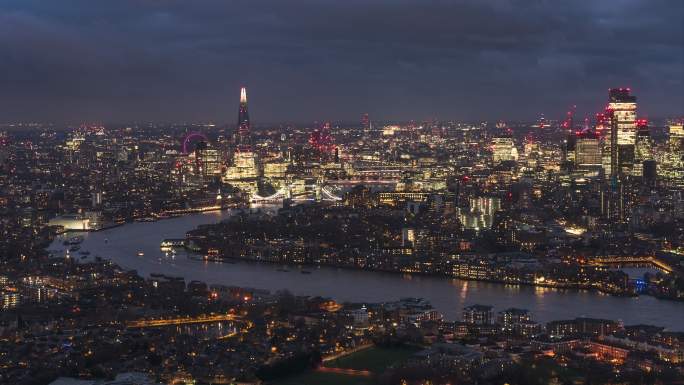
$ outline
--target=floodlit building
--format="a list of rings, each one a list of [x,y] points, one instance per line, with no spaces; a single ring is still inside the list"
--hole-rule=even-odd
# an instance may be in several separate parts
[[[518,152],[516,148],[512,137],[494,137],[492,140],[492,161],[496,164],[505,161],[518,161]]]
[[[586,168],[601,167],[601,151],[599,138],[594,133],[582,133],[576,136],[574,162],[579,167]]]
[[[615,88],[609,90],[609,101],[608,108],[611,114],[610,152],[611,154],[611,174],[615,175],[620,174],[631,174],[635,159],[635,149],[637,129],[636,114],[637,105],[635,96],[631,95],[629,88]]]

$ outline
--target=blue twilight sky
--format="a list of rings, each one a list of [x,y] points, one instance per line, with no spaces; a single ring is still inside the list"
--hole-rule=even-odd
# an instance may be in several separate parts
[[[134,120],[235,122],[240,85],[248,85],[252,119],[257,122],[304,121],[324,119],[356,121],[365,110],[375,119],[535,119],[541,111],[549,118],[560,118],[570,104],[577,104],[579,115],[590,114],[604,106],[610,86],[630,86],[639,99],[640,116],[659,117],[684,114],[684,0],[483,0],[459,1],[403,0],[0,0],[0,121],[19,120],[69,122],[91,121],[120,122]]]

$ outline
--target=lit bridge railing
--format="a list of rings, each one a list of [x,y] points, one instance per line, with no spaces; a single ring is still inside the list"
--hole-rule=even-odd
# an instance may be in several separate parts
[[[284,187],[280,189],[273,194],[268,196],[262,196],[256,193],[251,196],[250,201],[255,203],[274,201],[282,199],[291,195],[290,191],[294,186],[290,187]],[[331,201],[341,201],[342,198],[334,194],[331,186],[323,186],[320,190],[322,200]],[[306,195],[311,195],[311,193],[305,193],[292,198],[296,201],[312,201],[316,198],[307,198]],[[308,185],[305,187],[316,188],[316,185]]]
[[[126,326],[129,328],[141,328],[158,327],[180,325],[191,324],[208,323],[230,321],[243,321],[240,316],[233,314],[221,314],[219,315],[209,315],[193,317],[184,317],[161,319],[147,319],[131,321],[127,322]]]
[[[653,256],[608,256],[606,257],[601,257],[591,258],[587,261],[589,264],[600,265],[615,265],[638,264],[646,264],[651,265],[668,273],[672,273],[675,269],[669,264]]]

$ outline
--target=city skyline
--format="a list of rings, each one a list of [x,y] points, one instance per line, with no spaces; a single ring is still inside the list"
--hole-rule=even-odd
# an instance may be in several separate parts
[[[684,3],[680,0],[195,0],[41,1],[0,0],[0,384],[33,385],[372,385],[651,385],[684,384],[684,51]]]
[[[118,2],[97,8],[79,1],[59,6],[34,2],[3,1],[1,49],[6,54],[0,65],[4,78],[0,98],[0,121],[84,122],[169,121],[232,121],[232,90],[244,85],[251,89],[256,123],[331,119],[356,122],[363,111],[380,120],[532,120],[542,112],[549,118],[560,117],[571,104],[590,115],[604,102],[598,91],[613,87],[631,87],[643,96],[643,109],[651,119],[681,115],[684,53],[684,36],[681,22],[682,6],[665,1],[627,1],[560,4],[541,2],[469,2],[420,4],[414,1],[364,3],[364,12],[358,13],[359,2],[289,2],[287,6],[267,1],[231,5],[221,2],[204,1],[190,5],[174,2]]]
[[[206,128],[215,127],[232,130],[236,133],[242,129],[244,137],[253,127],[261,129],[285,124],[292,127],[298,126],[309,127],[314,130],[323,123],[339,125],[345,127],[355,127],[361,124],[360,129],[364,129],[365,125],[369,123],[385,125],[390,124],[430,124],[438,122],[449,123],[471,123],[498,125],[502,124],[509,125],[507,129],[523,128],[528,124],[540,123],[554,126],[558,131],[570,128],[567,124],[573,124],[575,128],[585,130],[590,126],[601,125],[610,109],[610,101],[606,101],[605,95],[596,102],[593,110],[591,109],[578,111],[577,105],[566,106],[565,110],[553,116],[549,116],[542,112],[535,116],[530,116],[523,119],[507,119],[503,117],[499,119],[456,119],[441,117],[396,119],[385,117],[376,118],[367,112],[358,113],[358,116],[344,119],[336,119],[332,117],[326,117],[296,120],[264,121],[258,121],[256,125],[252,124],[247,111],[247,87],[242,84],[239,88],[239,107],[237,124],[228,107],[225,119],[188,121],[184,120],[175,121],[162,119],[158,120],[120,120],[116,121],[88,120],[78,120],[66,122],[32,120],[0,121],[0,125],[5,125],[5,128],[36,125],[41,126],[51,126],[57,129],[67,129],[80,126],[97,125],[105,125],[110,126],[147,124],[203,126]],[[680,121],[684,115],[680,114],[673,114],[665,116],[653,116],[641,108],[639,114],[639,119],[649,124],[656,124],[660,127],[665,127],[670,123]],[[615,90],[622,90],[633,91],[631,87],[610,87],[607,91],[610,99],[610,93]],[[649,103],[640,103],[642,106]],[[237,98],[232,97],[233,101]]]

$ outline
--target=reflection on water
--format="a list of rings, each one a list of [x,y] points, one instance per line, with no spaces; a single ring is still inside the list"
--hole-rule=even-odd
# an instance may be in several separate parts
[[[460,294],[461,302],[463,302],[467,299],[468,287],[468,281],[466,281],[462,283],[461,291]],[[456,280],[452,280],[453,283],[459,282]]]
[[[503,284],[504,287],[508,290],[515,292],[515,291],[519,291],[521,285],[509,284]]]
[[[535,288],[534,286],[534,292],[535,296],[540,297],[538,298],[543,298],[545,293],[547,293],[551,290],[556,290],[554,289],[553,289],[545,287],[536,286]]]
[[[562,290],[451,279],[436,277],[364,271],[329,267],[305,268],[313,273],[303,276],[299,267],[287,267],[288,272],[277,271],[283,266],[275,264],[247,262],[223,263],[193,260],[184,252],[166,254],[158,248],[162,239],[183,237],[185,232],[201,224],[217,222],[229,216],[228,211],[193,215],[150,223],[135,223],[99,232],[85,234],[81,249],[91,251],[91,258],[96,255],[110,259],[124,268],[133,269],[143,276],[158,273],[185,277],[186,281],[199,280],[209,283],[259,288],[273,291],[287,289],[296,294],[328,296],[341,301],[366,302],[392,301],[404,297],[422,297],[427,299],[450,320],[459,319],[462,308],[475,303],[493,305],[497,311],[512,307],[529,309],[537,320],[545,321],[583,316],[618,319],[628,324],[643,323],[665,326],[674,330],[684,330],[684,303],[658,300],[652,297],[620,298],[587,291]],[[64,250],[58,239],[49,249]],[[144,252],[144,256],[138,256],[139,251]]]

